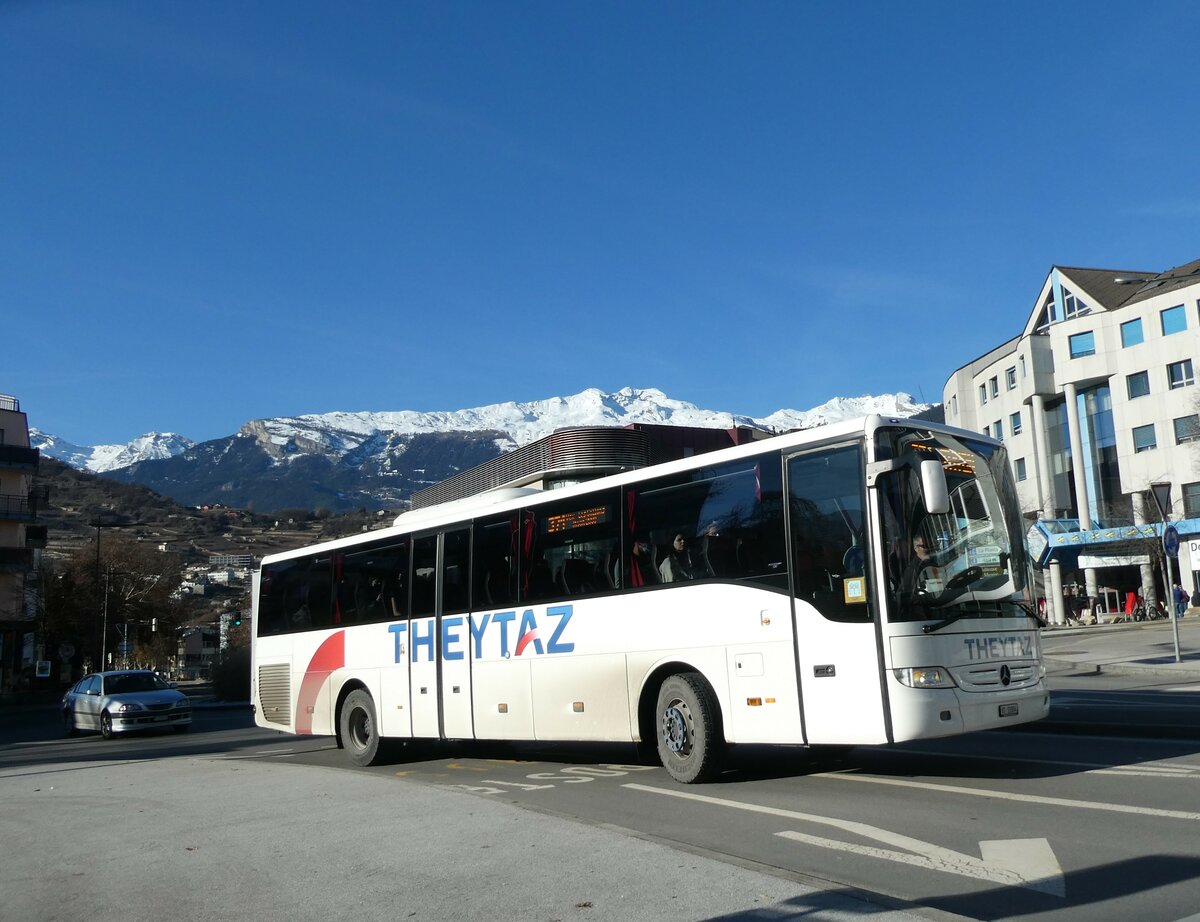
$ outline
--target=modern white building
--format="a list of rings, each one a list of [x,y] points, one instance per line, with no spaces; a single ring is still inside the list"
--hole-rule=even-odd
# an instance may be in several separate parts
[[[988,434],[1006,443],[1022,507],[1031,521],[1030,544],[1048,574],[1045,593],[1053,620],[1063,620],[1063,588],[1077,581],[1111,610],[1132,591],[1140,591],[1148,601],[1170,596],[1159,547],[1164,527],[1154,495],[1164,499],[1169,484],[1168,520],[1181,536],[1178,567],[1170,573],[1191,594],[1200,584],[1200,397],[1195,372],[1200,360],[1200,260],[1163,272],[1052,267],[1021,333],[953,373],[942,392],[947,423]]]

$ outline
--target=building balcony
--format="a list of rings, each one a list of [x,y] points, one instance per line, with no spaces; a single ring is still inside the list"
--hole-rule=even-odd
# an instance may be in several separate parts
[[[14,548],[10,547],[0,547],[0,573],[26,572],[32,565],[33,559],[33,549],[29,547]]]
[[[39,509],[48,504],[48,486],[42,485],[33,489],[26,495],[0,494],[0,520],[30,522],[36,520]]]
[[[9,445],[0,445],[0,468],[12,470],[36,471],[40,458],[40,449]]]

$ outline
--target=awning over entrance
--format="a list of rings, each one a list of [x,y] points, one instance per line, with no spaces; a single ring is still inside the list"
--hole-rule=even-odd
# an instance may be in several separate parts
[[[1054,559],[1069,568],[1086,567],[1121,566],[1136,562],[1148,555],[1148,545],[1160,543],[1163,530],[1162,523],[1100,527],[1081,532],[1078,519],[1062,519],[1052,520],[1038,519],[1030,529],[1027,540],[1036,567],[1045,568]],[[1172,523],[1180,535],[1200,534],[1200,518],[1191,518]],[[1080,556],[1094,560],[1104,558],[1107,562],[1084,562]]]

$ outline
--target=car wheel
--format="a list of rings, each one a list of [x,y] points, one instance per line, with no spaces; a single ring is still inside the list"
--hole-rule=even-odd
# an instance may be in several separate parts
[[[180,725],[177,725],[173,728],[175,733],[179,734],[186,733],[190,731],[190,724],[184,724]]]
[[[112,719],[109,713],[106,711],[101,714],[99,725],[101,736],[105,739],[112,739],[114,732],[112,723]]]
[[[63,712],[63,723],[64,735],[69,738],[75,736],[77,732],[73,709],[67,707]]]
[[[658,751],[661,762],[674,779],[682,783],[697,783],[709,780],[719,772],[723,747],[718,707],[708,685],[698,673],[683,673],[670,676],[664,681],[659,692],[656,712],[658,716]]]
[[[340,716],[339,725],[341,740],[346,752],[354,763],[361,766],[373,765],[379,758],[380,742],[377,719],[373,701],[368,693],[360,689],[350,693],[343,705]]]

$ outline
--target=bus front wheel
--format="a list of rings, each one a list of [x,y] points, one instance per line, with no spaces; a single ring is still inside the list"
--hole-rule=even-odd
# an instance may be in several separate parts
[[[376,714],[372,698],[368,693],[360,689],[351,692],[344,702],[340,717],[340,734],[341,742],[350,758],[356,764],[362,766],[373,765],[379,759],[380,743]]]
[[[658,723],[657,732],[657,747],[661,762],[672,777],[682,783],[697,783],[709,780],[719,772],[723,746],[717,705],[707,684],[698,673],[682,673],[671,676],[664,681],[659,692],[656,711]]]

